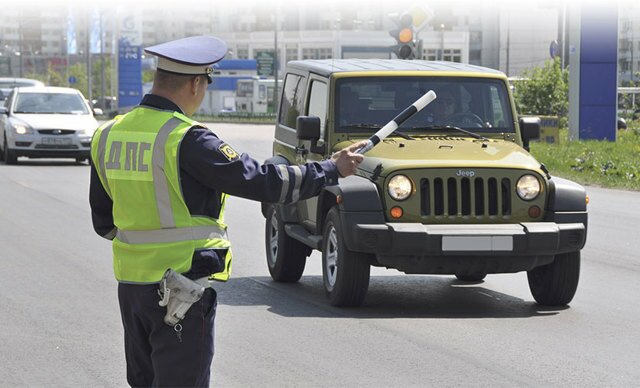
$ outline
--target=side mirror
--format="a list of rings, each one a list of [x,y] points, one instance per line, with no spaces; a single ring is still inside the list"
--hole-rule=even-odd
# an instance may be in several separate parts
[[[317,143],[321,135],[321,122],[319,117],[313,116],[298,116],[296,122],[296,133],[299,140],[308,140],[311,142],[310,151],[314,153],[323,154],[327,151],[325,145],[318,146]]]
[[[102,109],[100,108],[93,108],[93,112],[95,116],[96,115],[100,116],[104,114]]]
[[[539,117],[521,117],[519,120],[519,125],[522,139],[525,150],[529,151],[529,144],[530,140],[540,139],[540,133],[541,121]]]
[[[8,109],[6,107],[2,106],[0,106],[0,114],[8,115],[9,113]]]

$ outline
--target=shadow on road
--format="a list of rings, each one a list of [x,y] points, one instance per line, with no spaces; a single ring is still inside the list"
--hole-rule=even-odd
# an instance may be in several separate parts
[[[231,279],[226,285],[217,286],[220,305],[237,306],[268,306],[269,311],[279,315],[290,317],[317,317],[330,318],[340,317],[367,318],[524,318],[555,315],[569,306],[546,308],[513,296],[491,290],[483,287],[483,282],[465,283],[450,277],[432,276],[376,276],[371,278],[368,294],[363,305],[359,308],[338,308],[330,306],[324,294],[321,276],[305,276],[297,283],[289,284],[273,282],[270,277],[252,277]]]

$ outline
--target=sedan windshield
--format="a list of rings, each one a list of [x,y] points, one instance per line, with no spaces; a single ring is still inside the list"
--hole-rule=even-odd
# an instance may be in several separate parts
[[[338,132],[375,132],[375,128],[380,128],[413,103],[429,90],[433,90],[437,96],[436,100],[407,120],[399,127],[399,131],[409,131],[413,134],[423,132],[446,131],[454,126],[474,132],[493,133],[514,132],[513,120],[507,91],[505,83],[499,79],[451,77],[360,77],[339,79],[336,84],[336,127]]]
[[[14,113],[37,114],[88,114],[89,112],[82,98],[79,94],[60,93],[41,93],[19,93],[16,97]]]

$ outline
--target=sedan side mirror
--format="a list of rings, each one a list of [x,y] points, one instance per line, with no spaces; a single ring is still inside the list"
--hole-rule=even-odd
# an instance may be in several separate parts
[[[522,139],[525,150],[529,151],[529,144],[530,140],[540,139],[540,135],[541,119],[538,117],[521,117],[519,120],[519,125]]]
[[[94,115],[100,116],[104,114],[102,109],[100,108],[93,108],[93,111]]]
[[[8,109],[6,107],[2,106],[0,106],[0,114],[8,115],[9,113]]]
[[[311,142],[310,151],[314,153],[323,154],[326,152],[326,147],[323,145],[318,146],[317,143],[321,135],[321,122],[319,117],[313,116],[298,116],[296,122],[296,133],[299,140],[308,140]]]

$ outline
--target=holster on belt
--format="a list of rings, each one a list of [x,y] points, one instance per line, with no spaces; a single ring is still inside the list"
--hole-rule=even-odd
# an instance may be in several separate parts
[[[159,305],[168,308],[163,320],[167,325],[174,326],[184,318],[186,313],[193,304],[202,298],[206,287],[208,287],[207,277],[194,281],[176,272],[172,269],[167,269],[160,282],[158,292],[161,298]]]

